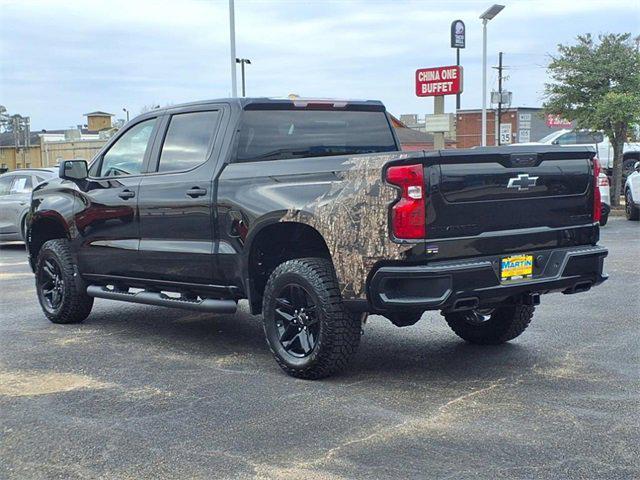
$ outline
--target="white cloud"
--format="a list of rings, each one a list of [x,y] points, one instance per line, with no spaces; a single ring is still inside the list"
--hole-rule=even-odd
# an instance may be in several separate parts
[[[0,102],[12,110],[31,116],[35,127],[57,128],[81,122],[80,114],[93,108],[118,112],[125,106],[136,113],[143,105],[229,96],[228,18],[227,1],[119,1],[97,2],[77,1],[0,1]],[[481,25],[478,16],[491,2],[466,0],[443,2],[415,0],[361,1],[262,1],[236,0],[237,54],[253,60],[247,71],[248,92],[252,95],[285,95],[293,91],[304,95],[383,99],[394,113],[430,111],[432,102],[413,95],[413,75],[416,68],[455,63],[454,51],[448,47],[450,21],[461,17],[468,26],[467,48],[461,52],[465,73],[464,107],[480,107],[480,81]],[[545,54],[554,50],[557,43],[571,41],[578,33],[637,31],[640,7],[627,0],[589,1],[525,0],[507,1],[505,10],[489,24],[489,63],[494,65],[499,50],[505,51],[505,64],[513,66],[506,87],[514,91],[515,104],[538,105],[545,78]],[[453,109],[453,98],[446,105]]]

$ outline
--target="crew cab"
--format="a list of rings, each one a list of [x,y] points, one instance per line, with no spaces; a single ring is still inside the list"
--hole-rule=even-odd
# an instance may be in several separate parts
[[[606,280],[602,266],[608,250],[598,244],[601,207],[597,183],[599,172],[594,149],[585,147],[526,146],[411,152],[402,152],[384,104],[374,101],[244,98],[200,102],[150,111],[132,120],[111,139],[88,166],[85,161],[61,161],[59,179],[50,180],[34,189],[27,227],[27,251],[36,278],[37,296],[46,316],[55,323],[81,322],[91,313],[94,297],[217,313],[233,314],[240,300],[247,299],[251,313],[262,316],[267,342],[281,368],[294,377],[323,378],[345,367],[357,349],[367,314],[381,314],[398,326],[414,325],[428,309],[440,311],[455,333],[468,342],[497,345],[517,337],[528,325],[542,293],[582,293]]]

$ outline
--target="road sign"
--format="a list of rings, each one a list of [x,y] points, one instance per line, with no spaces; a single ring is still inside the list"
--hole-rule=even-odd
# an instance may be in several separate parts
[[[462,93],[463,88],[462,73],[462,67],[458,66],[446,66],[444,67],[439,67],[420,69],[416,70],[416,95],[421,97],[450,95],[455,94]]]
[[[499,131],[500,139],[500,143],[501,145],[505,144],[509,144],[512,143],[511,132],[512,134],[512,127],[511,123],[502,123],[501,122]]]
[[[453,114],[435,114],[431,115],[425,115],[425,131],[430,133],[439,132],[449,132],[453,130]]]
[[[455,20],[451,25],[451,48],[465,48],[465,44],[466,30],[464,22],[461,20]]]

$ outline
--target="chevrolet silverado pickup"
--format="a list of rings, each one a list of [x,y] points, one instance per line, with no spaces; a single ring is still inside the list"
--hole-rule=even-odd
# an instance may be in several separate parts
[[[606,280],[602,266],[608,250],[598,245],[600,205],[598,185],[599,166],[593,149],[585,147],[530,146],[402,152],[385,107],[378,101],[357,101],[245,98],[201,102],[154,110],[132,120],[113,137],[89,164],[81,160],[61,161],[59,176],[34,188],[27,225],[27,248],[36,283],[37,296],[45,315],[54,323],[80,323],[91,313],[94,297],[224,314],[235,313],[239,300],[247,299],[251,313],[262,316],[267,343],[280,367],[290,375],[315,380],[343,369],[356,352],[367,314],[379,314],[398,326],[414,325],[428,309],[440,311],[454,332],[464,340],[479,344],[498,344],[514,339],[527,328],[542,293],[582,293]]]

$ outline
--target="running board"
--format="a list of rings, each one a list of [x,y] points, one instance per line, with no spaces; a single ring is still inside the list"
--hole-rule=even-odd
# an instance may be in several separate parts
[[[87,289],[87,294],[92,297],[124,301],[134,303],[202,311],[225,314],[231,314],[236,312],[237,304],[234,300],[222,299],[211,299],[193,300],[182,298],[173,298],[160,292],[141,291],[136,293],[125,291],[109,289],[100,285],[90,285]]]

